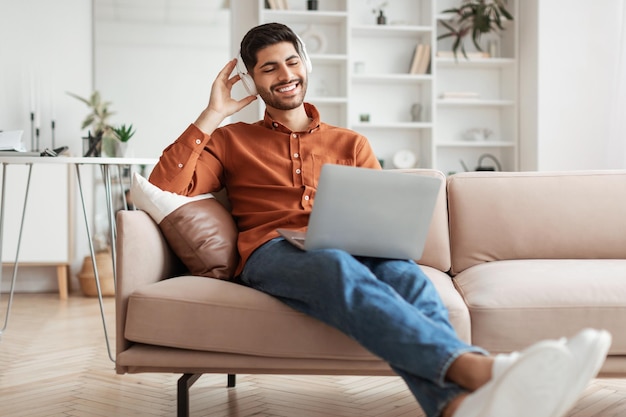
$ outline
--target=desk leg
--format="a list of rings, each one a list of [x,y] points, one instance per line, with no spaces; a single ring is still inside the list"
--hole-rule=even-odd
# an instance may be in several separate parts
[[[109,226],[111,247],[113,276],[115,290],[117,289],[116,284],[117,279],[116,270],[116,223],[114,215],[113,198],[111,177],[109,165],[103,163],[102,168],[105,189],[107,208],[108,222]]]
[[[92,237],[86,207],[80,173],[80,164],[75,164],[79,191],[84,217],[91,257],[96,285],[104,333],[108,355],[111,361],[115,363],[111,350],[108,334],[104,311],[103,300],[98,271]]]
[[[29,192],[32,170],[32,163],[28,164],[29,168],[25,193],[24,202],[18,236],[18,240],[16,250],[16,255],[13,270],[8,302],[3,326],[0,330],[0,337],[5,333],[8,323],[10,312],[12,305],[15,285],[18,268],[19,257],[25,214]],[[3,169],[2,186],[0,208],[0,283],[2,278],[2,252],[3,230],[4,223],[5,203],[6,178],[7,174],[6,170],[7,164],[3,164]]]

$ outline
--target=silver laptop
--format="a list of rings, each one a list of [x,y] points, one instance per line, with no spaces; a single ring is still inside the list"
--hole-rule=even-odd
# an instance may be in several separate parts
[[[285,229],[278,229],[279,233],[295,246],[303,250],[330,248],[342,249],[353,255],[400,259],[417,259],[421,258],[442,180],[438,178],[390,171],[327,164],[322,167],[314,204],[306,233]]]

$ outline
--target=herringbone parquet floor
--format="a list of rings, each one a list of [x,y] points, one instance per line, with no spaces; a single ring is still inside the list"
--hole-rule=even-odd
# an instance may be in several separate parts
[[[178,375],[149,374],[133,375],[116,375],[106,350],[97,300],[76,295],[63,302],[54,294],[16,294],[7,330],[0,341],[0,417],[75,416],[174,416],[176,412],[176,383]],[[237,388],[227,389],[225,375],[204,375],[191,389],[191,416],[233,417],[419,417],[423,414],[401,380],[394,377],[359,377],[238,375]],[[626,417],[626,380],[594,380],[568,417]],[[109,297],[105,304],[109,332],[113,333],[114,303]],[[6,306],[6,295],[2,296],[0,305],[3,319]]]

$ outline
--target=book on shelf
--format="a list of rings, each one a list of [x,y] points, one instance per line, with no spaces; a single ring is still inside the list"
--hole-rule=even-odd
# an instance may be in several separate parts
[[[429,44],[425,44],[427,45],[424,45],[422,57],[420,58],[419,65],[417,69],[417,74],[427,74],[430,63],[431,55],[431,48]]]
[[[418,60],[419,60],[419,56],[422,54],[423,46],[422,44],[417,44],[414,50],[414,51],[409,69],[409,73],[411,74],[415,74],[419,63]]]
[[[415,48],[411,64],[409,71],[410,74],[424,74],[427,72],[430,62],[430,44],[418,44]]]

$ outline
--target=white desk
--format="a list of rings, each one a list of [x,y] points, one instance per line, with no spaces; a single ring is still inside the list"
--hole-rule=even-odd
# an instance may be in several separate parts
[[[116,278],[116,264],[115,241],[116,236],[111,177],[111,167],[117,167],[119,175],[120,184],[123,188],[121,171],[123,167],[128,167],[138,165],[156,165],[157,159],[151,158],[116,158],[94,157],[67,157],[63,156],[53,157],[21,156],[0,156],[0,163],[2,167],[2,185],[0,207],[0,265],[2,264],[2,247],[4,226],[6,181],[7,175],[6,166],[14,164],[28,165],[28,175],[23,207],[20,222],[17,246],[11,283],[8,302],[3,326],[0,330],[0,338],[6,330],[12,304],[19,262],[20,248],[33,166],[41,164],[57,164],[74,165],[76,175],[92,261],[92,265],[96,266],[95,252],[83,190],[80,167],[84,165],[99,166],[102,170],[105,191],[110,233],[113,264],[114,282]],[[102,295],[97,267],[93,267],[104,332],[109,358],[114,361],[109,342],[107,327],[104,314]],[[2,271],[0,267],[0,283],[2,279]],[[122,197],[125,193],[122,187]]]

